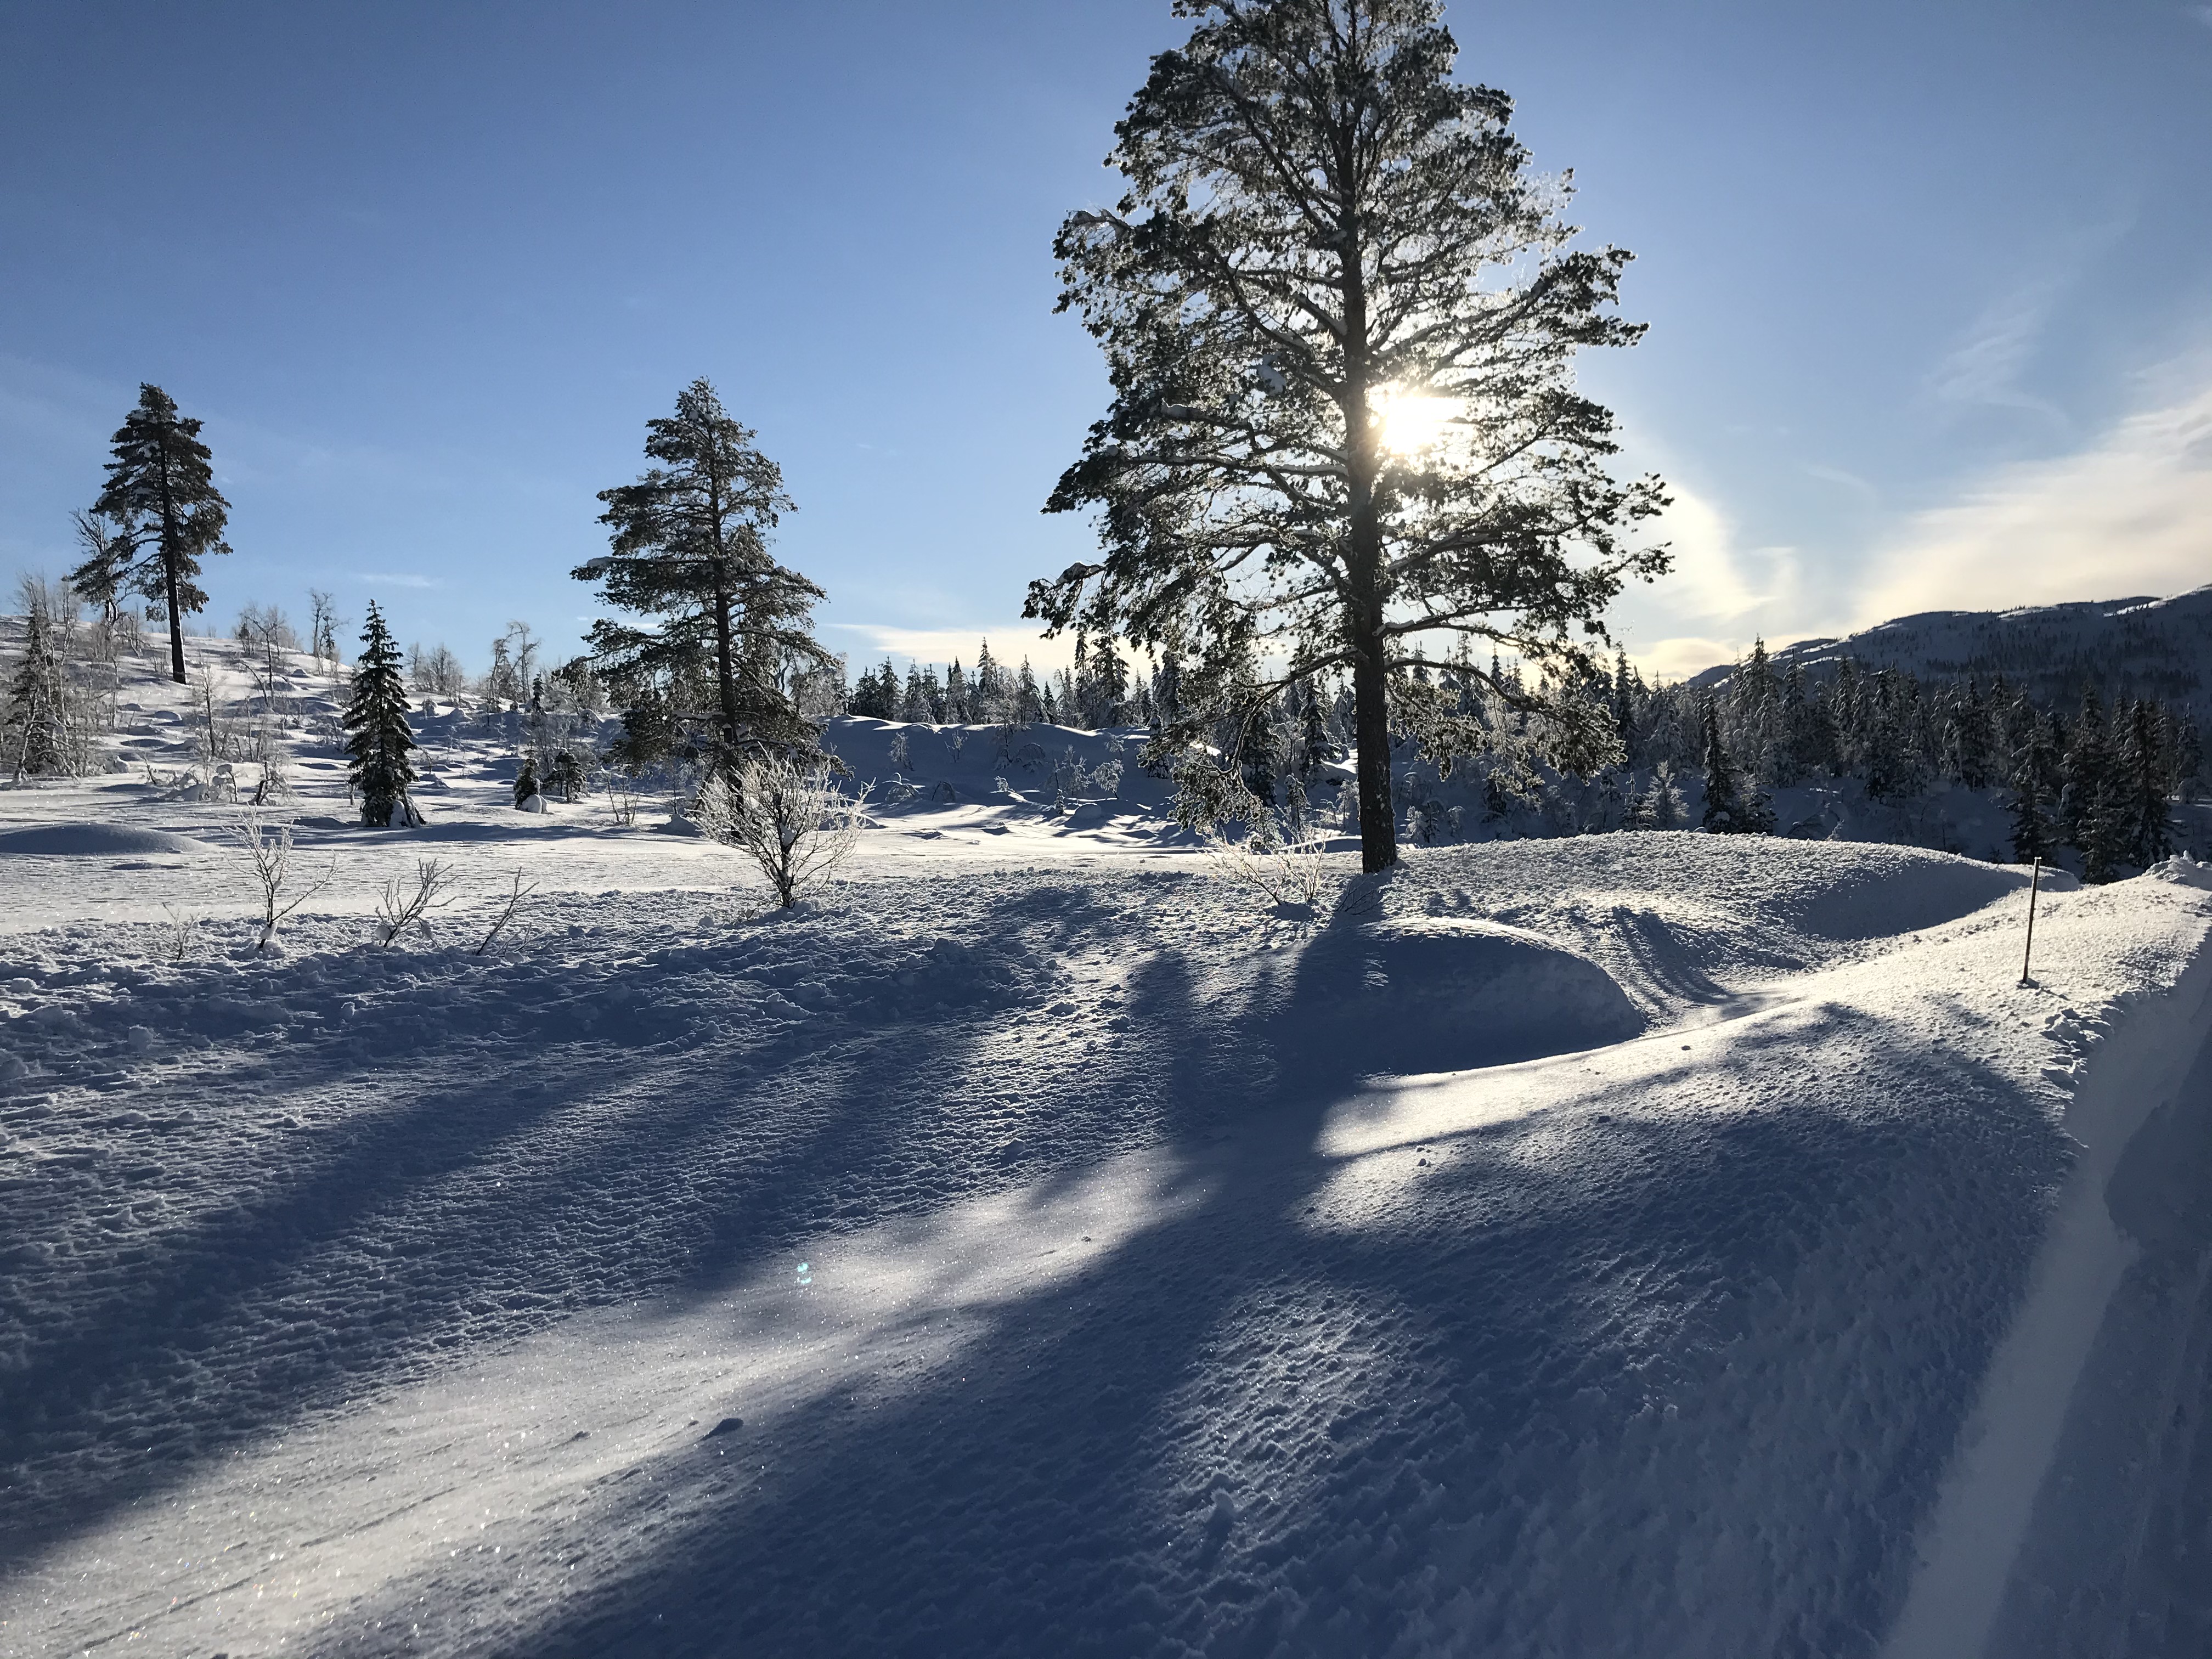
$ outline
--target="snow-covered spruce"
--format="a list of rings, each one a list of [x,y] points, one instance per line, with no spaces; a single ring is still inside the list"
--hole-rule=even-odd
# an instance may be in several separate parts
[[[413,824],[417,821],[410,794],[416,776],[410,752],[416,744],[407,718],[410,708],[399,672],[399,654],[378,607],[372,601],[362,641],[362,652],[355,665],[352,694],[343,718],[351,786],[360,802],[362,823],[373,828]]]

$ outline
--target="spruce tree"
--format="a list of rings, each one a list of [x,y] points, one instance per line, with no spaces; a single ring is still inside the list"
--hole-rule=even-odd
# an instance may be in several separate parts
[[[2144,869],[2172,855],[2172,845],[2168,808],[2168,747],[2159,709],[2147,700],[2137,699],[2129,707],[2121,739],[2117,780],[2120,825],[2118,836],[2126,847],[2125,858]]]
[[[1868,796],[1877,800],[1907,799],[1920,793],[1925,786],[1926,777],[1919,735],[1920,713],[1917,681],[1909,672],[1883,668],[1874,678],[1871,686],[1863,688],[1860,700],[1864,775]]]
[[[927,723],[930,718],[930,711],[923,688],[919,666],[910,659],[901,696],[897,718],[908,723]]]
[[[591,629],[592,649],[604,669],[638,678],[711,678],[718,738],[726,757],[742,746],[812,750],[817,734],[786,690],[792,666],[834,671],[836,659],[811,636],[811,614],[823,590],[769,556],[769,534],[792,506],[777,465],[753,447],[754,434],[731,417],[703,378],[678,395],[675,416],[649,421],[646,453],[656,465],[633,483],[600,492],[612,550],[575,568],[575,579],[599,583],[603,603],[659,620],[657,630],[601,619]]]
[[[1315,686],[1310,681],[1303,684],[1299,747],[1297,765],[1301,784],[1310,787],[1324,773],[1327,764],[1337,758],[1338,750],[1329,734],[1325,708]]]
[[[1612,708],[1615,736],[1621,747],[1622,764],[1633,770],[1639,763],[1639,753],[1637,687],[1634,673],[1623,649],[1616,649],[1612,680]]]
[[[1607,639],[1600,617],[1626,582],[1666,568],[1664,549],[1632,546],[1632,532],[1666,501],[1656,478],[1625,486],[1610,477],[1613,417],[1576,389],[1571,365],[1578,349],[1632,345],[1642,331],[1611,313],[1626,252],[1571,249],[1560,179],[1539,177],[1510,129],[1510,100],[1452,77],[1455,47],[1436,0],[1243,0],[1178,9],[1201,19],[1186,46],[1159,55],[1119,125],[1112,159],[1129,188],[1111,210],[1073,213],[1058,234],[1064,307],[1078,313],[1107,354],[1114,401],[1048,501],[1048,512],[1097,511],[1104,557],[1031,584],[1025,615],[1183,659],[1175,742],[1197,744],[1247,696],[1270,697],[1287,681],[1335,670],[1352,679],[1363,866],[1379,871],[1397,859],[1391,773],[1394,723],[1439,761],[1478,750],[1486,734],[1412,679],[1413,647],[1426,636],[1460,635],[1503,642],[1518,659],[1579,671]],[[1553,760],[1585,773],[1616,758],[1613,729],[1579,703],[1542,722]],[[1521,686],[1496,685],[1522,708],[1539,701]]]
[[[2172,761],[2175,792],[2184,802],[2194,803],[2201,787],[2205,750],[2196,721],[2184,715],[2174,726]]]
[[[1703,711],[1703,763],[1705,781],[1705,804],[1700,826],[1713,833],[1739,833],[1746,830],[1746,805],[1737,773],[1723,741],[1716,708],[1709,702]]]
[[[2090,843],[2097,837],[2096,825],[2102,798],[2109,789],[2110,761],[2102,708],[2094,687],[2085,693],[2082,708],[2066,738],[2055,827],[2059,839],[2088,855]]]
[[[564,749],[555,753],[550,771],[550,781],[564,802],[574,802],[585,789],[586,779],[583,766],[574,754]]]
[[[1231,750],[1245,787],[1255,799],[1270,808],[1278,804],[1277,781],[1282,757],[1282,746],[1273,722],[1273,708],[1270,702],[1255,700],[1243,703],[1249,712],[1234,724]]]
[[[632,777],[657,767],[676,745],[678,732],[667,701],[659,688],[647,682],[622,714],[623,733],[612,745],[611,755]]]
[[[538,775],[535,757],[526,754],[523,758],[516,780],[511,789],[514,807],[520,809],[531,799],[543,795],[543,784]]]
[[[996,723],[1004,719],[1006,692],[1003,671],[992,654],[986,637],[981,643],[972,678],[975,721],[979,723]]]
[[[371,602],[356,667],[351,700],[343,719],[351,783],[362,804],[362,823],[368,827],[387,827],[397,811],[406,823],[417,822],[409,794],[415,775],[409,751],[416,747],[407,717],[410,708],[400,670],[400,653],[375,604]]]
[[[57,774],[64,770],[62,667],[51,640],[45,610],[33,605],[27,615],[24,652],[9,686],[4,723],[0,725],[13,756],[13,780]]]
[[[158,386],[142,383],[139,403],[114,436],[107,480],[91,512],[120,527],[70,579],[81,592],[104,596],[127,586],[161,601],[166,611],[170,635],[172,679],[185,683],[182,617],[204,609],[208,595],[196,585],[203,556],[231,551],[223,537],[229,504],[214,485],[210,452],[198,439],[202,422],[182,417],[174,401]]]
[[[849,711],[855,716],[886,720],[896,719],[897,681],[890,659],[887,657],[878,669],[865,672],[854,689]]]
[[[2118,749],[2094,688],[2086,696],[2082,713],[2075,724],[2064,763],[2064,781],[2059,811],[2061,834],[2083,857],[2083,880],[2097,884],[2114,879],[2117,865],[2130,856],[2135,825]]]
[[[2060,761],[2056,726],[2047,720],[2031,720],[2024,742],[2013,756],[2011,773],[2014,858],[2021,862],[2050,859],[2056,849],[2050,810],[2058,787]]]
[[[1954,775],[1967,789],[1982,790],[1990,782],[1992,722],[1989,706],[1984,700],[1974,679],[1970,677],[1962,691],[1954,695],[1946,712],[1947,747]]]
[[[1762,638],[1755,639],[1752,653],[1732,676],[1727,690],[1731,729],[1729,734],[1736,753],[1745,757],[1747,772],[1754,780],[1776,780],[1788,769],[1784,756],[1784,686],[1774,671]]]
[[[1863,775],[1866,753],[1866,687],[1854,659],[1845,655],[1839,661],[1826,698],[1835,738],[1835,761],[1838,775]]]

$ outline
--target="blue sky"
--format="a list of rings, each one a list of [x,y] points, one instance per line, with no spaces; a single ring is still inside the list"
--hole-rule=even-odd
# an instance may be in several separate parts
[[[602,547],[594,493],[636,474],[645,422],[703,373],[781,463],[799,503],[781,550],[830,591],[823,636],[838,649],[941,659],[988,632],[999,655],[1056,658],[1018,623],[1024,585],[1087,550],[1085,526],[1037,510],[1106,395],[1096,349],[1054,303],[1050,236],[1062,213],[1117,193],[1099,161],[1151,55],[1184,34],[1164,0],[1069,3],[135,4],[79,2],[0,9],[0,570],[65,568],[69,510],[93,498],[109,436],[146,379],[204,417],[233,512],[234,556],[209,566],[216,625],[250,600],[303,611],[307,587],[331,587],[349,618],[377,598],[404,640],[447,642],[475,667],[510,617],[566,643],[591,611],[569,568]],[[1624,309],[1652,325],[1647,343],[1585,370],[1626,422],[1632,467],[1656,466],[1676,487],[1680,574],[1624,603],[1616,619],[1641,660],[1680,673],[1742,647],[1923,609],[2179,591],[2212,575],[2212,7],[2133,0],[2042,3],[1462,3],[1449,7],[1464,76],[1506,88],[1540,167],[1574,169],[1587,236],[1635,250]]]

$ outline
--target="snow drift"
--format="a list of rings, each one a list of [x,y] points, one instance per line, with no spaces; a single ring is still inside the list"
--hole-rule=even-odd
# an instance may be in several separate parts
[[[0,831],[0,854],[84,857],[170,854],[208,854],[216,850],[210,843],[185,836],[155,830],[101,823],[66,822],[36,825]]]
[[[1290,1031],[1307,1058],[1328,1071],[1441,1072],[1496,1065],[1623,1041],[1643,1030],[1646,1020],[1609,974],[1590,959],[1526,930],[1480,919],[1422,915],[1390,918],[1344,929],[1317,942],[1307,954]]]

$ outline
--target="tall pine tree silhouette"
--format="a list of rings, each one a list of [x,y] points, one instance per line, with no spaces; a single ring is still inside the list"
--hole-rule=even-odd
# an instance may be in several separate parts
[[[1030,584],[1025,617],[1182,659],[1184,714],[1163,735],[1177,748],[1197,748],[1295,678],[1348,677],[1364,869],[1378,872],[1397,860],[1393,747],[1408,734],[1439,763],[1482,748],[1486,734],[1414,672],[1423,641],[1488,641],[1570,686],[1596,668],[1604,610],[1626,582],[1662,574],[1671,556],[1636,532],[1667,501],[1656,479],[1620,483],[1607,471],[1618,447],[1612,414],[1578,390],[1571,366],[1579,349],[1631,346],[1643,331],[1613,314],[1626,252],[1570,246],[1564,179],[1539,174],[1510,129],[1510,100],[1453,76],[1455,47],[1436,0],[1273,0],[1176,8],[1196,27],[1182,48],[1161,53],[1118,126],[1111,162],[1128,183],[1117,204],[1072,213],[1057,236],[1064,307],[1079,316],[1107,354],[1115,399],[1047,501],[1048,512],[1097,513],[1103,556]],[[1585,772],[1617,758],[1613,729],[1573,696],[1551,702],[1511,682],[1488,688],[1524,710],[1543,708],[1549,760]]]
[[[2030,714],[2026,721],[2026,736],[2012,759],[2013,856],[2021,862],[2049,858],[2056,848],[2049,807],[2058,788],[2059,747],[2055,721]]]
[[[2171,855],[2172,845],[2167,805],[2168,742],[2160,712],[2153,703],[2138,698],[2128,707],[2121,730],[2118,757],[2121,832],[2130,860],[2145,869]]]
[[[1709,702],[1703,712],[1702,726],[1705,781],[1705,805],[1701,823],[1705,830],[1719,833],[1733,833],[1740,829],[1744,807],[1738,777],[1721,737],[1716,709]]]
[[[2113,748],[2100,702],[2093,688],[2086,693],[2081,712],[2074,726],[2065,756],[2058,816],[2058,835],[2080,852],[2083,860],[2083,879],[2095,884],[2112,880],[2114,863],[2124,852],[2124,826]]]
[[[123,528],[71,575],[77,590],[92,595],[128,586],[164,604],[169,625],[172,677],[178,684],[186,681],[181,617],[204,609],[208,596],[196,584],[203,556],[231,551],[224,538],[228,504],[213,483],[210,451],[198,440],[201,421],[182,417],[174,401],[158,386],[142,383],[139,404],[114,436],[107,481],[92,512]]]
[[[405,823],[418,822],[409,797],[414,775],[409,751],[416,747],[407,717],[410,709],[400,671],[401,655],[376,605],[372,601],[356,667],[352,696],[343,719],[352,782],[361,801],[363,825],[388,827],[397,811]]]
[[[714,724],[725,758],[740,746],[812,750],[817,733],[787,693],[790,668],[836,671],[836,661],[811,635],[811,611],[824,593],[814,582],[776,562],[769,553],[769,533],[792,506],[776,465],[752,446],[755,434],[729,416],[709,383],[702,378],[679,394],[674,416],[649,421],[646,454],[657,464],[635,483],[600,492],[612,550],[575,568],[574,578],[601,584],[599,598],[611,606],[659,619],[657,630],[601,619],[591,630],[592,648],[605,672],[643,680],[711,680],[716,699]]]

